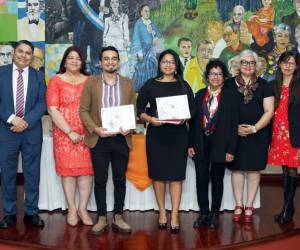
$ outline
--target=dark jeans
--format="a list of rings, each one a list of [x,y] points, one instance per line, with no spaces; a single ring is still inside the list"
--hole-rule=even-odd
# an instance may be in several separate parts
[[[118,135],[114,137],[104,138],[100,138],[97,143],[95,147],[91,149],[92,160],[94,169],[94,177],[95,181],[94,190],[97,207],[97,211],[99,216],[105,216],[107,212],[106,201],[106,186],[108,175],[108,171],[109,163],[111,162],[114,187],[114,214],[122,214],[123,212],[124,201],[126,192],[126,178],[125,174],[127,167],[128,163],[128,159],[129,149],[127,145],[125,137],[121,135]]]
[[[195,159],[196,180],[197,192],[197,198],[200,209],[202,214],[209,214],[209,206],[208,191],[209,181],[211,181],[212,192],[212,196],[211,211],[215,213],[218,213],[220,209],[223,193],[223,177],[224,177],[226,162],[222,163],[210,162],[206,160],[204,161]],[[204,148],[205,152],[204,153],[206,158],[209,158],[213,134],[205,137],[204,144]]]

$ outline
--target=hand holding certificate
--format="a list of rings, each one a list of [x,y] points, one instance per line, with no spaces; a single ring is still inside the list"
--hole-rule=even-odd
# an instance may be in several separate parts
[[[188,119],[191,117],[189,107],[187,95],[176,95],[178,96],[173,96],[157,98],[156,99],[158,118],[160,122],[165,123],[180,124],[182,120]]]
[[[132,104],[130,105],[125,105],[113,107],[103,108],[101,108],[101,112],[102,126],[104,128],[109,132],[112,133],[122,133],[125,131],[131,130],[136,128],[136,122],[134,110],[134,106]]]

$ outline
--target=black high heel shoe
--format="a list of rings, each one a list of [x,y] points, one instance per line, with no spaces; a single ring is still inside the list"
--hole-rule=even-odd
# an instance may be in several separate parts
[[[174,226],[171,225],[170,230],[172,235],[173,234],[178,234],[180,231],[180,225]]]
[[[158,228],[161,230],[166,230],[167,228],[167,221],[166,223],[162,223],[158,222]]]

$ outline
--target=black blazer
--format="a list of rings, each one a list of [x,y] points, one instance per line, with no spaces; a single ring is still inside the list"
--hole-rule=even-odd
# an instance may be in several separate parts
[[[207,88],[197,91],[195,98],[195,103],[196,111],[195,116],[191,119],[190,123],[189,138],[189,147],[193,147],[195,151],[194,159],[201,160],[206,160],[212,162],[225,162],[226,153],[235,154],[238,137],[238,99],[235,93],[230,90],[223,88],[221,94],[216,123],[216,131],[214,132],[212,145],[210,155],[204,155],[204,132],[202,120],[203,118],[203,114],[202,107]]]
[[[300,102],[296,103],[289,103],[288,108],[288,120],[289,128],[290,140],[292,147],[298,148],[299,146],[300,148]],[[276,81],[275,79],[272,83],[273,87],[275,86]],[[274,91],[276,91],[275,89],[274,87]]]
[[[288,107],[288,117],[289,129],[291,145],[296,148],[300,147],[300,102],[296,103],[290,103]]]

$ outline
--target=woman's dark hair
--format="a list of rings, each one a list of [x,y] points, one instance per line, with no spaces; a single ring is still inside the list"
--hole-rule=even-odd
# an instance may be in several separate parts
[[[150,8],[148,4],[142,4],[139,9],[139,16],[141,16],[141,13],[144,7],[148,6]]]
[[[185,82],[183,78],[183,67],[180,60],[179,56],[175,51],[171,49],[168,49],[164,51],[159,55],[158,64],[158,73],[156,77],[156,79],[162,79],[163,77],[163,73],[160,68],[160,64],[162,60],[165,55],[172,55],[174,59],[175,63],[176,70],[174,76],[181,84],[183,92],[187,94],[187,90],[184,82]]]
[[[299,66],[300,68],[299,58],[300,60],[298,53],[294,51],[288,51],[281,54],[277,63],[277,69],[274,83],[273,88],[274,86],[275,98],[275,106],[276,108],[279,103],[281,94],[281,87],[283,84],[283,74],[281,70],[280,65],[281,63],[286,62],[292,57],[294,58],[296,65],[296,70],[295,70],[291,81],[289,87],[289,103],[294,102],[292,103],[299,102],[300,100],[300,71]]]
[[[59,71],[58,69],[57,74],[61,74],[66,72],[65,63],[68,56],[71,52],[75,51],[79,56],[81,61],[81,65],[80,72],[81,73],[85,75],[90,75],[86,72],[85,65],[85,60],[81,51],[78,47],[74,46],[69,46],[65,51],[60,64]]]
[[[211,69],[213,68],[217,68],[219,67],[222,71],[224,80],[228,77],[229,73],[228,75],[228,70],[226,66],[223,62],[218,59],[211,59],[206,66],[205,75],[206,80],[208,80],[208,77]]]

